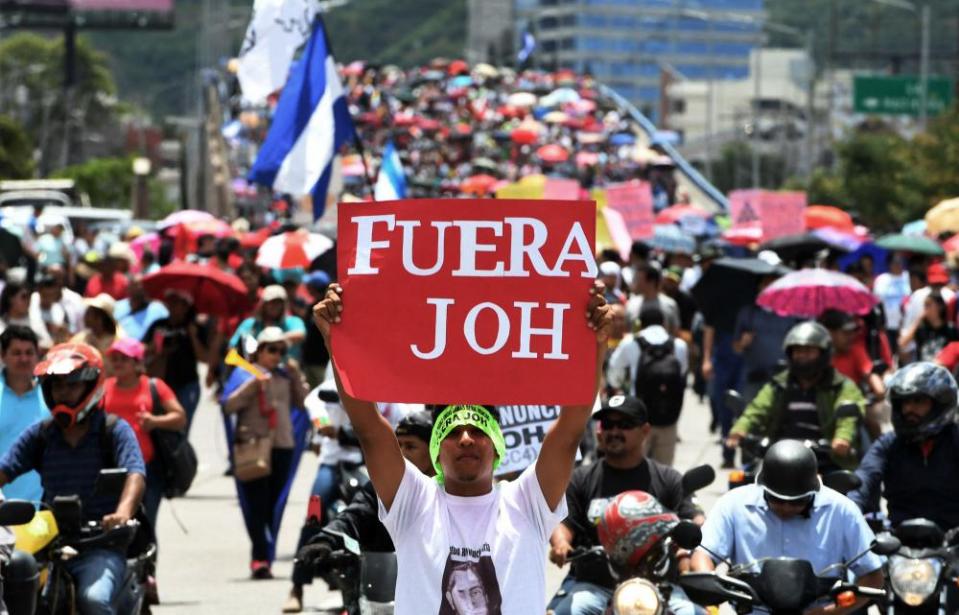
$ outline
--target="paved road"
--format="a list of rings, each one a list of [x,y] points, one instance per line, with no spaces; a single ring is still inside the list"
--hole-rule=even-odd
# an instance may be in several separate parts
[[[200,458],[200,470],[189,497],[171,502],[166,500],[161,507],[158,530],[160,538],[159,587],[163,604],[153,611],[162,615],[236,614],[249,615],[279,613],[289,587],[292,558],[316,467],[316,458],[307,452],[298,473],[281,531],[278,551],[279,559],[274,566],[275,581],[253,581],[249,579],[249,542],[243,524],[232,479],[223,476],[227,451],[218,407],[205,393],[196,417],[191,438]],[[681,438],[676,465],[681,471],[705,462],[718,467],[720,454],[716,436],[707,432],[708,409],[689,396],[681,421]],[[320,580],[306,592],[306,612],[322,612],[338,604],[338,597],[327,590]],[[716,482],[700,494],[702,502],[708,508],[725,489],[725,477],[721,474]],[[549,563],[548,568],[548,589],[551,594],[558,586],[564,573]]]

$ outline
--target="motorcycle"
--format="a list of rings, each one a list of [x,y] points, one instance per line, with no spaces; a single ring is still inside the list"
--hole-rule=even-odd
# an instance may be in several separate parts
[[[728,479],[728,489],[731,490],[745,485],[754,483],[764,456],[775,440],[767,436],[760,436],[752,434],[747,434],[740,440],[740,447],[743,452],[744,462],[742,468],[730,472]],[[814,440],[808,439],[803,441],[804,445],[815,453],[818,466],[825,482],[827,477],[837,473],[846,473],[837,468],[831,457],[831,442],[826,439],[820,439]],[[739,413],[745,408],[746,404],[741,395],[736,390],[728,390],[725,395],[725,404]],[[837,410],[836,418],[843,418],[852,416],[861,417],[857,404],[841,404]],[[850,455],[858,456],[857,450],[850,450]]]
[[[113,606],[120,613],[149,614],[149,609],[144,600],[146,579],[156,555],[156,544],[141,534],[141,523],[134,519],[121,526],[107,530],[97,521],[82,522],[82,502],[75,496],[58,496],[49,504],[44,503],[28,523],[15,527],[16,547],[23,556],[32,558],[38,573],[32,596],[35,608],[19,610],[10,609],[11,615],[76,615],[76,588],[73,580],[63,563],[93,549],[109,549],[127,553],[127,567]],[[127,474],[125,469],[109,469],[100,471],[94,491],[98,495],[121,493]],[[32,508],[34,504],[25,502]]]
[[[956,548],[959,541],[959,527],[944,533],[935,522],[921,518],[906,521],[899,525],[892,534],[881,534],[877,539],[881,546],[876,552],[887,557],[884,571],[887,581],[886,604],[883,610],[888,613],[943,614],[956,611],[955,595],[950,596],[959,582],[959,553]]]
[[[343,609],[350,615],[392,615],[394,611],[395,590],[397,571],[396,552],[379,552],[361,551],[359,543],[349,535],[324,528],[323,534],[333,539],[337,548],[321,561],[314,562],[314,574],[325,578],[341,591],[343,602]]]
[[[0,557],[0,596],[9,613],[16,615],[22,613],[32,615],[34,611],[38,577],[35,563],[29,555],[12,549],[14,543],[7,543]],[[5,528],[29,523],[34,516],[35,508],[33,504],[25,501],[9,500],[0,503],[0,526]],[[13,540],[12,533],[9,540]]]
[[[612,595],[607,612],[613,615],[631,615],[638,612],[662,615],[666,614],[678,575],[678,555],[680,550],[693,550],[699,545],[701,538],[700,527],[690,521],[682,520],[667,535],[659,537],[662,548],[657,551],[649,565],[645,567],[648,571],[644,577],[636,576],[620,580]],[[703,465],[691,469],[682,476],[683,493],[689,497],[715,480],[715,472],[711,466]],[[568,562],[594,558],[608,564],[607,554],[601,546],[573,549],[566,558]],[[557,596],[564,595],[560,591]]]
[[[711,552],[716,559],[724,561],[730,568],[726,574],[714,572],[685,574],[679,578],[678,583],[694,603],[704,606],[718,605],[726,602],[732,604],[737,613],[748,613],[757,609],[775,615],[800,615],[818,602],[830,602],[839,608],[850,608],[862,597],[874,602],[885,600],[885,590],[861,586],[848,581],[850,566],[871,551],[879,554],[883,544],[878,540],[848,562],[832,565],[816,573],[808,561],[791,558],[766,558],[737,566]]]

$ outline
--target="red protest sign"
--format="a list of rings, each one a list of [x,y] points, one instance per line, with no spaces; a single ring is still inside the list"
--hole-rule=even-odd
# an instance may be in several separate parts
[[[331,340],[338,373],[347,393],[360,399],[395,402],[512,404],[592,404],[596,353],[595,337],[584,321],[589,290],[598,272],[592,251],[595,237],[595,203],[578,201],[436,199],[365,203],[340,203],[338,217],[338,265],[344,305],[343,321],[334,326]]]
[[[653,198],[650,183],[641,181],[633,180],[628,182],[610,185],[606,190],[607,200],[607,206],[617,210],[621,215],[629,232],[630,237],[634,239],[653,237],[654,225]]]

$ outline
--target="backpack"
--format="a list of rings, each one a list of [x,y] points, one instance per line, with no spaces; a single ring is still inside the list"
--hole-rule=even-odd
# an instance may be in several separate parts
[[[154,446],[156,457],[164,477],[164,496],[169,499],[180,497],[187,493],[197,473],[198,463],[197,456],[185,432],[155,429],[150,432]],[[149,383],[153,415],[160,415],[164,413],[157,389],[155,378],[150,378]]]
[[[635,380],[636,395],[646,406],[651,426],[668,426],[676,423],[682,408],[685,386],[682,368],[675,354],[675,343],[672,337],[662,344],[653,344],[638,336],[635,341],[640,345],[641,353]]]

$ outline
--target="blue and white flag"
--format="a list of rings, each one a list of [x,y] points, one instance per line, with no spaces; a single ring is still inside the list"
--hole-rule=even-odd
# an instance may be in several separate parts
[[[341,146],[355,138],[355,130],[341,83],[337,74],[334,59],[330,55],[322,20],[317,18],[303,54],[291,71],[289,78],[281,93],[267,137],[248,176],[249,180],[272,188],[275,192],[288,193],[297,197],[310,193],[313,198],[314,219],[321,217],[325,206],[333,162]]]
[[[523,33],[522,43],[523,45],[517,55],[517,60],[519,64],[526,62],[532,54],[536,46],[536,41],[534,35],[528,29]]]
[[[384,149],[382,160],[377,181],[374,192],[374,200],[379,201],[395,200],[405,198],[406,194],[406,180],[400,159],[392,141],[388,141]]]

